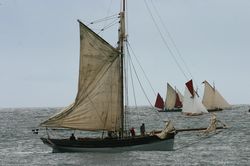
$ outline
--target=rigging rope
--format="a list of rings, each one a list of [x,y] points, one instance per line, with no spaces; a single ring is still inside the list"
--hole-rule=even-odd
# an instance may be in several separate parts
[[[94,24],[105,21],[117,18],[119,18],[119,15],[115,14],[107,17],[104,17],[104,18],[93,21],[88,24],[93,24]],[[88,26],[90,25],[86,25]]]
[[[182,56],[180,51],[177,46],[168,29],[166,25],[162,19],[162,17],[161,17],[152,0],[151,1],[153,8],[154,9],[156,14],[160,21],[160,22],[164,28],[165,31],[168,36],[168,37],[172,43],[174,47],[174,48],[176,51],[178,55],[183,63],[185,67],[188,72],[188,73],[191,77],[192,79],[193,77],[187,65]]]
[[[112,22],[101,29],[100,32],[96,33],[99,34],[103,31],[117,24],[118,23],[119,23],[118,19],[117,19],[113,21]]]
[[[165,40],[164,36],[155,20],[153,15],[149,7],[147,2],[145,1],[147,0],[144,0],[144,2],[149,13],[156,27],[158,32],[159,32],[161,38],[164,44],[168,50],[172,58],[173,58],[179,69],[185,78],[188,80],[188,78],[181,66],[178,62],[176,58],[177,57],[175,57],[173,52],[168,44],[169,43]]]
[[[181,53],[176,44],[169,31],[167,27],[159,13],[154,3],[153,4],[153,0],[151,0],[152,5],[155,12],[160,21],[160,22],[162,25],[165,31],[173,45],[175,50],[176,50],[177,54],[181,60],[184,65],[185,68],[190,76],[193,80],[195,84],[196,87],[198,87],[198,85],[191,72]],[[198,90],[197,88],[197,92],[198,94]]]
[[[134,56],[136,60],[144,75],[147,81],[150,86],[150,87],[156,97],[156,93],[152,86],[152,85],[149,80],[143,68],[140,63],[133,50],[129,42],[127,42],[130,49],[131,49],[132,53]]]
[[[107,14],[106,12],[107,18],[109,14],[111,9],[112,1],[114,0],[110,0],[109,6],[107,10]],[[106,25],[107,21],[106,19],[103,24],[103,28],[102,28],[103,30],[105,26],[108,26]]]
[[[146,93],[146,92],[143,87],[141,82],[140,81],[139,77],[136,70],[131,58],[130,53],[128,47],[128,43],[127,45],[128,55],[130,62],[130,63],[132,67],[138,82],[143,93],[148,102],[153,109],[154,107],[150,101]],[[155,111],[157,116],[160,118],[161,118],[161,117],[158,111]],[[144,69],[142,68],[141,68],[142,70]],[[140,64],[139,61],[138,63]],[[145,72],[144,73],[145,75]]]
[[[137,109],[137,104],[135,92],[134,86],[133,75],[131,64],[130,62],[129,65],[130,75],[132,87],[134,100],[134,103]],[[131,55],[128,56],[130,59],[129,60],[131,61],[131,57],[129,56]],[[127,49],[129,48],[127,47],[126,47]]]
[[[106,18],[99,19],[91,22],[83,21],[88,23],[89,24],[85,24],[89,27],[91,25],[96,24],[102,22],[104,22],[103,26],[101,27],[103,28],[90,28],[93,30],[100,31],[96,33],[98,34],[98,35],[105,30],[117,24],[118,22],[119,24],[119,17],[121,17],[117,14],[114,15],[105,17]],[[108,19],[109,20],[114,20],[112,21],[111,22],[107,24]]]
[[[143,91],[144,95],[146,98],[149,104],[153,107],[153,106],[148,97],[146,94],[146,93],[143,87],[141,82],[137,73],[134,65],[132,61],[130,61],[131,64],[133,69],[138,82],[140,86],[142,91]],[[128,51],[128,56],[130,56],[129,52]],[[130,58],[131,60],[131,57]]]
[[[126,45],[126,48],[128,56],[127,55],[128,62],[127,60],[130,73],[130,77],[132,86],[133,97],[135,106],[135,109],[139,108],[137,106],[136,96],[135,93],[134,84],[133,75],[131,63],[132,60],[130,55],[128,47],[128,42]],[[140,121],[140,119],[138,113],[135,115],[137,116],[137,120]]]

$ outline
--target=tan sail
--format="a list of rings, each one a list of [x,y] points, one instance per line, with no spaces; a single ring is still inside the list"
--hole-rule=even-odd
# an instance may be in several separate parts
[[[174,109],[176,100],[176,92],[168,82],[167,84],[167,92],[165,102],[165,109],[170,109],[168,110]]]
[[[53,152],[118,152],[130,150],[159,151],[173,150],[174,138],[176,133],[174,127],[169,123],[161,133],[159,138],[154,131],[145,133],[144,132],[139,136],[135,134],[133,126],[131,130],[129,125],[126,121],[127,117],[124,110],[127,99],[127,85],[126,72],[124,67],[126,58],[124,58],[126,52],[125,49],[126,36],[125,29],[125,0],[123,0],[121,6],[122,10],[119,14],[120,21],[119,38],[117,50],[115,49],[90,29],[80,22],[80,64],[78,88],[78,92],[74,103],[68,107],[39,125],[50,128],[67,128],[81,130],[96,131],[100,130],[99,135],[79,136],[75,137],[73,133],[69,138],[50,138],[49,133],[47,138],[41,137],[42,142],[53,148]],[[156,105],[164,109],[164,102],[158,93]],[[86,135],[87,133],[80,133],[80,135]],[[102,131],[107,130],[107,132]]]
[[[118,51],[101,38],[95,33],[79,21],[80,27],[80,63],[78,88],[78,92],[74,103],[60,113],[51,117],[51,118],[41,124],[41,126],[50,127],[58,127],[92,131],[101,130],[106,130],[113,131],[121,129],[121,79],[120,64],[121,64]]]
[[[203,82],[205,86],[204,91],[203,99],[202,102],[208,110],[219,109],[223,109],[230,108],[230,104],[225,100],[219,92],[206,81]]]

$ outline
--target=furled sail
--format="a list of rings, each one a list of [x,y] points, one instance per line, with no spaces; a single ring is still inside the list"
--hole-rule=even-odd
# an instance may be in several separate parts
[[[223,109],[230,108],[230,104],[225,100],[219,92],[206,81],[203,82],[205,86],[204,89],[204,93],[202,102],[208,110],[219,109]]]
[[[92,131],[101,130],[106,130],[113,131],[121,129],[121,74],[119,52],[99,36],[82,23],[79,20],[80,30],[80,59],[78,88],[78,92],[74,103],[70,106],[41,124],[41,126],[50,127],[58,127],[75,129]]]
[[[188,115],[198,115],[204,113],[208,113],[207,109],[205,107],[201,102],[198,97],[193,88],[193,85],[192,80],[191,80],[186,83],[186,84],[184,96],[182,112]]]

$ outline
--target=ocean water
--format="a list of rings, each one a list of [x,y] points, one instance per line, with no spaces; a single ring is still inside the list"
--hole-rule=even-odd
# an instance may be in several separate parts
[[[42,131],[37,135],[32,133],[32,129],[36,128],[38,124],[59,110],[59,108],[0,108],[0,166],[17,165],[23,166],[48,165],[63,165],[67,166],[72,165],[112,165],[116,166],[121,165],[160,165],[237,165],[241,166],[250,165],[250,114],[248,110],[250,106],[246,105],[237,105],[231,110],[226,110],[216,113],[218,119],[226,123],[230,128],[218,131],[217,134],[210,134],[206,136],[200,132],[195,131],[189,132],[181,132],[176,135],[174,149],[173,151],[132,151],[117,153],[52,153],[52,150],[41,142],[40,137],[46,134]],[[164,125],[164,121],[169,119],[173,120],[176,129],[187,128],[192,128],[207,127],[209,124],[210,114],[194,117],[187,117],[179,113],[158,113],[147,107],[141,107],[139,108],[131,108],[127,115],[131,120],[128,122],[138,129],[140,124],[135,124],[137,122],[146,124],[146,130],[149,131],[156,128],[161,129]]]

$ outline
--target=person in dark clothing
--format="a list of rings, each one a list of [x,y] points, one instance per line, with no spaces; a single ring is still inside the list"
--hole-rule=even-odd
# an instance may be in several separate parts
[[[135,135],[135,130],[133,126],[130,130],[130,132],[133,138]]]
[[[108,131],[108,138],[112,138],[112,131]]]
[[[76,139],[73,133],[72,133],[70,137],[70,139],[71,141],[76,140]]]
[[[145,126],[143,122],[142,125],[140,127],[140,132],[143,137],[145,134]]]

